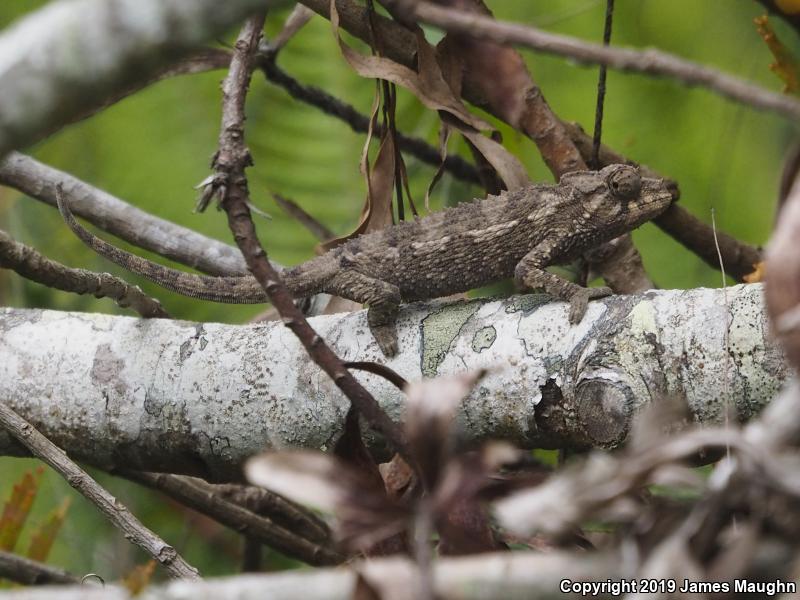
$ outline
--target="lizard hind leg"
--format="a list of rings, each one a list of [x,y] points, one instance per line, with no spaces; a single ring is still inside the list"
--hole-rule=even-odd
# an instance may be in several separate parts
[[[400,289],[395,285],[363,274],[354,270],[346,269],[337,273],[330,282],[328,291],[353,301],[368,305],[367,319],[372,334],[384,355],[388,357],[394,356],[398,350],[398,339],[396,327],[396,321],[401,300]]]

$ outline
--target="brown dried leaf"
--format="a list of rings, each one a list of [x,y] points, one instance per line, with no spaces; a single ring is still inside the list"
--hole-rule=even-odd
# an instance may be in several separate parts
[[[767,15],[763,15],[754,19],[757,31],[762,38],[773,55],[776,61],[768,67],[784,82],[783,92],[797,95],[800,91],[800,65],[794,55],[779,39],[772,28]]]
[[[343,42],[338,35],[339,17],[334,0],[331,0],[331,24],[343,55],[352,68],[361,76],[389,81],[408,89],[428,108],[449,115],[448,125],[457,129],[470,139],[494,167],[505,182],[508,189],[516,189],[531,182],[521,163],[498,143],[479,132],[494,130],[490,124],[469,112],[450,87],[448,80],[443,74],[436,57],[436,51],[425,39],[420,27],[416,29],[417,45],[418,73],[385,57],[362,55]]]
[[[415,474],[413,470],[403,458],[399,454],[395,454],[390,462],[379,465],[380,472],[383,478],[387,495],[392,498],[399,499],[405,497],[417,487]]]
[[[766,263],[762,261],[756,264],[753,272],[742,277],[742,281],[746,283],[758,283],[764,281],[765,269]]]
[[[395,168],[395,149],[394,142],[391,136],[383,136],[373,169],[368,177],[369,184],[367,197],[358,226],[351,234],[325,242],[319,246],[326,251],[362,234],[381,229],[393,223],[392,208]]]
[[[145,564],[135,566],[128,574],[124,576],[121,582],[124,587],[134,596],[139,594],[150,584],[157,563],[155,559],[151,559]]]
[[[39,489],[43,468],[39,467],[35,472],[26,472],[18,482],[13,486],[11,496],[5,504],[0,520],[0,549],[9,552],[13,551],[25,522],[30,512],[31,507]]]
[[[28,550],[27,557],[33,560],[41,562],[46,562],[50,551],[55,540],[64,522],[67,511],[70,505],[70,497],[65,497],[59,507],[49,513],[42,524],[33,532]]]
[[[437,523],[437,527],[440,537],[438,549],[441,555],[457,556],[502,550],[508,550],[507,546],[495,538],[486,509],[473,498],[464,498],[449,509]]]

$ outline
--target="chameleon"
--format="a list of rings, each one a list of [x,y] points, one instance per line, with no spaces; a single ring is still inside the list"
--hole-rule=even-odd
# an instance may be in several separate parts
[[[573,325],[583,318],[589,300],[613,293],[606,287],[585,288],[544,270],[548,266],[568,263],[587,251],[628,232],[663,212],[679,196],[674,183],[666,180],[642,177],[635,167],[618,163],[596,171],[581,171],[564,174],[557,184],[536,184],[448,208],[351,239],[324,254],[282,272],[283,281],[297,300],[323,292],[368,305],[367,320],[375,341],[386,357],[398,353],[396,325],[400,304],[451,295],[511,277],[521,289],[543,288],[546,293],[570,303],[568,318]],[[57,203],[65,223],[86,245],[109,260],[174,292],[199,299],[225,303],[268,303],[266,294],[253,276],[222,277],[192,274],[160,265],[117,248],[90,233],[75,220],[62,194]]]

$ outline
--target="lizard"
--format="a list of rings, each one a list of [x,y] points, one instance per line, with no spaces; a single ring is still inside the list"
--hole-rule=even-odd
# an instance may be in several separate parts
[[[324,291],[368,306],[367,320],[375,341],[386,357],[398,353],[396,322],[401,302],[425,300],[467,291],[512,276],[521,289],[540,289],[569,303],[569,320],[573,325],[583,318],[589,300],[612,294],[610,288],[584,288],[544,269],[549,266],[568,263],[588,251],[635,228],[663,212],[679,195],[674,183],[660,179],[641,177],[636,167],[616,163],[597,171],[580,171],[564,174],[557,184],[536,184],[459,205],[350,239],[326,253],[282,272],[283,280],[295,298],[305,298]],[[109,260],[172,291],[198,299],[227,303],[268,303],[266,294],[253,276],[222,277],[193,274],[160,265],[120,249],[90,233],[76,221],[61,193],[57,205],[66,224],[86,245]]]

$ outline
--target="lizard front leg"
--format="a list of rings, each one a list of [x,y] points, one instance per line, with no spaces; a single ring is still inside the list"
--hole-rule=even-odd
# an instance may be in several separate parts
[[[400,290],[397,286],[379,279],[373,278],[353,270],[346,269],[336,274],[330,283],[330,292],[356,302],[368,304],[367,318],[371,332],[382,352],[388,357],[394,356],[398,350],[398,339],[396,327],[396,321],[401,300]]]
[[[608,287],[590,288],[585,288],[544,270],[551,262],[551,253],[544,248],[539,247],[533,249],[520,260],[515,269],[515,279],[518,285],[524,288],[543,288],[549,294],[570,303],[569,322],[575,324],[579,322],[585,314],[590,299],[604,297],[613,293]]]

